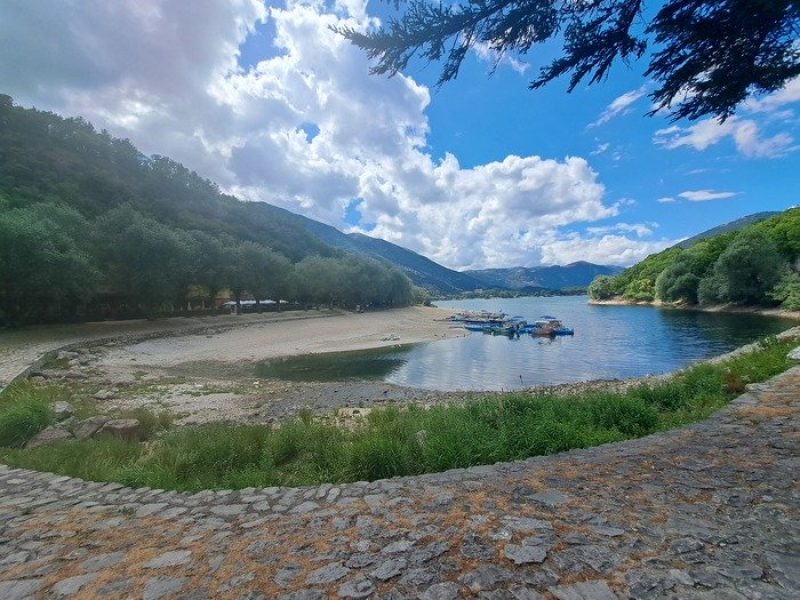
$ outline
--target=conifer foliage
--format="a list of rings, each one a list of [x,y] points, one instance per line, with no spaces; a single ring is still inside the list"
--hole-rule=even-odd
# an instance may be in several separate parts
[[[336,30],[377,60],[372,72],[393,75],[405,69],[415,55],[429,62],[444,61],[438,84],[455,79],[470,48],[483,44],[497,52],[498,60],[506,53],[524,55],[548,41],[562,44],[561,54],[529,84],[536,89],[562,76],[569,76],[569,92],[586,79],[591,84],[605,80],[616,61],[629,63],[650,53],[645,76],[655,81],[658,87],[651,95],[655,107],[650,115],[667,108],[674,119],[713,116],[724,119],[732,115],[738,105],[750,95],[778,90],[790,79],[800,75],[800,49],[797,44],[800,27],[800,0],[661,0],[656,12],[642,0],[458,0],[446,3],[427,0],[412,0],[403,4],[399,17],[389,19],[385,27],[368,33],[347,27]]]

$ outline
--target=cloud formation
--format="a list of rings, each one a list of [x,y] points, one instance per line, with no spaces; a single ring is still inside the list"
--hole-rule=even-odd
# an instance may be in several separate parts
[[[669,149],[689,147],[702,151],[728,138],[733,141],[738,151],[747,158],[779,158],[798,148],[793,137],[783,132],[772,135],[763,136],[762,126],[753,119],[733,116],[722,122],[714,118],[703,119],[694,125],[685,128],[674,126],[656,131],[654,138],[655,143]],[[748,113],[765,115],[768,121],[782,123],[794,120],[794,113],[790,110],[784,110],[786,105],[800,100],[800,76],[790,81],[784,88],[761,99],[751,99],[744,103],[743,110]]]
[[[367,15],[365,0],[288,0],[283,7],[267,7],[258,0],[86,0],[72,4],[45,0],[34,3],[13,2],[0,4],[0,35],[11,50],[0,58],[0,79],[17,103],[84,117],[117,136],[128,137],[145,152],[171,156],[244,200],[269,202],[344,229],[346,209],[356,207],[363,220],[353,229],[397,243],[453,268],[551,264],[582,259],[628,265],[670,243],[642,241],[640,229],[578,234],[574,225],[615,217],[624,203],[609,203],[597,173],[580,156],[556,160],[533,156],[513,156],[464,169],[453,154],[436,161],[426,148],[430,127],[424,111],[431,101],[428,89],[403,74],[389,79],[369,76],[366,56],[331,30],[332,25],[365,28],[377,22]],[[264,58],[242,67],[239,49],[267,25],[275,35],[261,41]],[[609,107],[615,117],[639,97],[626,94]]]
[[[714,200],[733,198],[739,194],[736,192],[717,192],[710,190],[697,190],[695,191],[685,191],[678,194],[678,196],[687,200],[694,202],[700,202]]]
[[[644,85],[636,90],[633,90],[619,96],[610,103],[597,120],[589,124],[589,128],[597,127],[602,125],[621,115],[627,114],[633,110],[629,107],[644,95],[648,86]]]

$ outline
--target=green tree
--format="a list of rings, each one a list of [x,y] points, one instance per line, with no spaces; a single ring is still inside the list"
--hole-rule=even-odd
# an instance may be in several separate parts
[[[655,285],[653,280],[648,278],[641,278],[633,281],[626,287],[622,297],[628,300],[638,302],[651,302],[655,297]]]
[[[170,228],[141,214],[127,205],[110,211],[97,221],[95,238],[98,258],[101,262],[105,282],[108,289],[126,296],[150,319],[172,305],[176,297],[186,264],[188,251],[181,238]]]
[[[645,11],[644,0],[456,0],[450,3],[410,0],[399,18],[389,18],[386,28],[364,33],[347,26],[337,31],[378,61],[372,69],[373,73],[393,75],[403,70],[415,54],[430,62],[445,60],[438,84],[454,79],[469,50],[477,45],[486,45],[501,55],[508,53],[527,54],[534,47],[553,40],[563,43],[562,52],[529,86],[536,89],[564,75],[570,75],[569,92],[586,78],[590,84],[603,81],[616,61],[629,62],[643,57],[650,43],[654,47],[645,76],[658,83],[651,96],[655,105],[650,114],[670,108],[674,119],[707,116],[729,117],[750,94],[775,91],[800,73],[800,51],[796,45],[800,7],[798,0],[661,0],[658,12]]]
[[[765,300],[768,294],[781,277],[783,261],[774,243],[757,229],[743,230],[720,256],[714,266],[712,275],[701,281],[699,292],[701,302],[707,304],[717,302],[731,302],[749,304],[757,304]]]
[[[196,248],[196,253],[192,256],[194,263],[193,270],[195,274],[196,282],[205,288],[206,294],[206,302],[209,308],[215,308],[215,299],[225,284],[225,248],[222,241],[202,231],[193,231],[192,234]],[[228,244],[233,244],[232,240],[228,240]]]
[[[795,311],[800,310],[800,274],[792,271],[786,271],[770,293],[769,297],[781,303],[781,307],[786,309]]]
[[[598,300],[602,300],[610,298],[615,295],[615,290],[613,284],[614,278],[606,275],[599,275],[592,281],[588,287],[587,292],[590,298]]]
[[[686,252],[682,252],[674,260],[656,279],[656,297],[666,302],[684,301],[692,304],[696,303],[698,298],[698,287],[700,279],[695,273],[696,266],[692,256]]]
[[[0,310],[6,322],[17,324],[68,318],[74,318],[78,307],[94,293],[98,280],[98,273],[90,255],[76,241],[76,237],[85,231],[86,224],[67,208],[51,206],[52,220],[40,209],[25,208],[0,212]],[[67,221],[76,216],[71,228],[59,221]]]

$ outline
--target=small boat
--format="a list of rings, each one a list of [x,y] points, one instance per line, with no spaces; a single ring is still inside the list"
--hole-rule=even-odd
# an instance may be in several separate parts
[[[574,329],[565,327],[561,321],[555,317],[548,315],[544,315],[535,321],[530,331],[531,335],[538,336],[557,336],[574,335]]]

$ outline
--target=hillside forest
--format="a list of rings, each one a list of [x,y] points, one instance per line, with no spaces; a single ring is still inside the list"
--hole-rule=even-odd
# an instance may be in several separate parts
[[[678,245],[651,256],[615,277],[599,276],[591,284],[588,291],[591,298],[599,300],[619,298],[632,302],[655,302],[702,305],[707,306],[729,304],[779,307],[791,310],[800,310],[800,208],[792,208],[784,212],[739,229],[701,239],[687,248]]]
[[[272,299],[271,307],[281,309],[280,298],[292,306],[400,306],[419,301],[422,291],[414,287],[406,275],[388,263],[350,254],[327,245],[287,216],[260,203],[245,203],[222,193],[216,185],[167,157],[142,155],[130,142],[96,130],[82,118],[66,118],[47,112],[15,106],[11,97],[0,94],[0,322],[8,325],[99,318],[153,317],[179,314],[191,308],[213,310],[219,303],[223,290],[238,303],[244,298],[256,299],[256,310],[262,310],[261,300]]]

